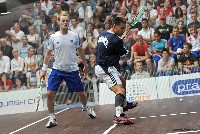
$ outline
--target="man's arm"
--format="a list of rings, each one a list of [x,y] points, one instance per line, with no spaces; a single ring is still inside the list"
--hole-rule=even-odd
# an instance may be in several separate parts
[[[44,68],[44,63],[47,67],[50,60],[52,53],[52,51],[47,48],[44,58],[43,65],[44,69],[43,67],[44,70],[42,71],[46,71],[45,66]]]
[[[85,75],[89,74],[88,73],[88,65],[85,57],[84,52],[82,47],[79,47],[78,49],[78,53],[80,57],[80,58],[82,61],[84,65],[84,70],[83,70]]]

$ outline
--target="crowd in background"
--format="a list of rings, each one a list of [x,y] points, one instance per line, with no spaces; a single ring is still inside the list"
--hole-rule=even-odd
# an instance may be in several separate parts
[[[82,1],[72,0],[65,1],[63,0],[45,0],[34,3],[34,9],[28,9],[10,29],[5,31],[5,38],[0,38],[0,43],[1,47],[0,52],[0,72],[1,76],[0,85],[0,92],[4,92],[14,90],[21,90],[39,87],[40,83],[40,70],[43,63],[43,57],[46,51],[49,36],[60,30],[59,29],[59,17],[64,14],[70,15],[70,22],[69,29],[79,35],[89,66],[89,74],[82,77],[85,82],[95,82],[93,78],[95,78],[94,69],[96,62],[96,52],[98,37],[103,30],[110,30],[112,19],[117,16],[125,18],[127,20],[126,31],[123,38],[124,46],[129,52],[126,56],[120,59],[119,66],[116,67],[122,74],[129,73],[130,77],[126,79],[132,79],[152,77],[167,76],[176,74],[180,75],[186,73],[195,73],[199,71],[200,49],[200,0],[115,0],[80,0]],[[139,22],[137,22],[133,27],[131,24],[138,13],[144,6],[154,7],[146,11]],[[80,68],[80,73],[83,65],[77,54],[77,62]],[[52,52],[52,57],[49,66],[48,74],[50,71],[54,60]]]

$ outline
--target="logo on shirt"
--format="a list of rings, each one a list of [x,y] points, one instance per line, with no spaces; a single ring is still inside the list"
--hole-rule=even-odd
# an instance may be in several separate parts
[[[109,43],[107,38],[102,36],[101,36],[98,41],[98,43],[102,42],[107,49],[108,43]]]

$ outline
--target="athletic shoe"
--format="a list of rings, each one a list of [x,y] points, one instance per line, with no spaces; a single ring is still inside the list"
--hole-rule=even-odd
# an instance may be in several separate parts
[[[129,111],[128,110],[128,109],[132,109],[136,107],[138,104],[137,102],[130,102],[132,103],[128,102],[127,101],[127,106],[125,107],[123,107],[123,112]]]
[[[57,125],[56,119],[50,118],[49,117],[48,123],[47,121],[46,127],[49,128],[53,127]]]
[[[84,107],[86,108],[82,107],[82,111],[86,112],[89,117],[90,115],[90,118],[95,118],[96,117],[96,113],[94,111],[91,107]]]
[[[114,116],[113,123],[116,124],[122,124],[127,125],[135,123],[134,122],[134,121],[128,118],[127,117],[125,114],[121,114],[120,117]]]

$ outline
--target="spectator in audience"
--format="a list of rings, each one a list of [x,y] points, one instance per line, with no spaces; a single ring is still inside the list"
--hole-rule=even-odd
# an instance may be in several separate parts
[[[117,0],[116,2],[115,0],[114,7],[112,10],[111,15],[116,15],[117,16],[120,12],[120,8],[121,6],[119,1]]]
[[[171,26],[167,24],[166,23],[166,16],[161,16],[159,17],[160,21],[160,25],[158,27],[157,26],[155,30],[158,31],[162,32],[161,33],[161,39],[166,39],[167,41],[170,37],[172,30],[172,26]]]
[[[52,17],[52,15],[56,14],[57,13],[56,8],[57,5],[56,0],[52,0],[52,8],[49,12],[49,16]]]
[[[11,72],[10,71],[10,58],[7,56],[3,56],[3,52],[1,48],[0,51],[0,74],[4,72],[7,73]]]
[[[97,10],[95,14],[94,12],[94,17],[98,16],[98,18],[99,16],[101,21],[105,21],[107,15],[110,16],[110,15],[106,14],[105,11],[104,11],[102,6],[98,5],[97,8]]]
[[[165,48],[163,48],[162,53],[162,57],[158,62],[157,76],[169,76],[173,74],[173,70],[175,65],[175,61],[174,58],[170,57],[169,54],[169,49]]]
[[[61,5],[57,5],[56,8],[57,13],[53,15],[57,16],[57,22],[60,17],[61,16],[65,14],[66,12],[62,10]]]
[[[26,90],[27,88],[28,87],[24,86],[22,80],[18,77],[16,77],[15,80],[15,84],[12,90],[14,91],[21,90]]]
[[[6,29],[5,34],[10,37],[8,38],[11,38],[11,46],[15,49],[19,49],[19,48],[21,45],[22,44],[21,40],[24,35],[24,31],[23,33],[20,29],[20,25],[17,23],[15,23],[13,28],[10,29],[12,30],[7,30]]]
[[[168,40],[168,44],[169,48],[170,56],[174,58],[177,63],[178,56],[177,58],[177,55],[179,55],[183,53],[183,45],[186,41],[184,37],[180,35],[179,34],[179,30],[178,26],[174,26],[172,32],[172,37]]]
[[[20,47],[18,52],[20,57],[24,59],[28,56],[28,50],[31,46],[32,48],[32,46],[28,44],[28,41],[27,36],[23,36],[22,39],[22,46]]]
[[[76,11],[75,10],[75,4],[74,3],[70,3],[69,8],[69,12],[70,18],[78,18],[79,16],[78,12]]]
[[[6,92],[10,91],[13,85],[12,81],[9,79],[8,78],[7,73],[3,72],[4,73],[1,73],[0,87],[0,92]]]
[[[151,43],[154,39],[154,29],[150,27],[149,27],[148,23],[148,19],[144,18],[142,20],[142,28],[138,33],[139,36],[140,34],[143,38],[143,40],[149,44],[151,44]]]
[[[190,43],[191,43],[192,47],[191,52],[198,58],[200,58],[200,37],[198,37],[198,32],[195,26],[193,26],[190,28],[190,31],[191,35],[187,38],[187,42]]]
[[[27,87],[28,89],[33,88],[39,87],[40,81],[40,71],[36,71],[37,69],[36,63],[35,62],[31,62],[28,66],[29,66],[30,70],[28,71],[26,75],[27,79]]]
[[[46,23],[48,25],[50,22],[51,24],[51,18],[45,14],[45,11],[41,10],[38,14],[39,17],[42,21],[42,23]]]
[[[156,68],[158,67],[158,62],[161,58],[162,52],[163,48],[167,48],[167,40],[163,39],[161,39],[161,33],[159,31],[155,31],[154,34],[154,39],[155,39],[149,47],[149,52],[152,56],[153,57]]]
[[[82,47],[84,51],[86,58],[88,57],[86,56],[90,56],[88,55],[92,54],[96,52],[97,43],[94,39],[93,34],[90,32],[88,32],[87,35],[86,40],[83,44]]]
[[[179,31],[179,35],[181,35],[186,39],[188,36],[188,31],[186,27],[185,26],[187,25],[184,25],[184,22],[180,20],[180,22],[179,20],[177,24],[178,24]]]
[[[13,80],[18,77],[24,82],[25,82],[25,75],[23,74],[24,68],[24,59],[20,57],[19,58],[18,51],[19,50],[14,49],[12,52],[12,53],[14,57],[11,61],[11,70],[10,79]]]
[[[80,26],[78,26],[78,22],[77,18],[71,18],[71,21],[72,27],[70,27],[71,31],[72,31],[78,34],[81,41],[83,41],[84,32],[82,27]]]
[[[31,10],[28,10],[28,9],[24,11],[24,15],[23,13],[20,19],[25,19],[28,26],[32,25],[33,21],[33,19],[32,15]]]
[[[1,46],[2,52],[3,50],[3,55],[6,56],[8,56],[11,60],[13,57],[12,53],[13,47],[12,46],[8,45],[8,40],[7,42],[6,38],[1,38],[0,40]]]
[[[25,61],[25,66],[24,70],[25,74],[28,74],[26,73],[32,69],[29,67],[29,64],[31,64],[35,63],[36,64],[36,68],[34,70],[35,73],[39,70],[40,66],[39,68],[38,61],[38,55],[34,55],[34,48],[30,47],[28,50],[28,56],[25,58],[24,63]]]
[[[65,0],[58,0],[60,1],[61,9],[66,12],[69,12],[69,6],[66,2],[65,4]]]
[[[187,19],[185,15],[183,13],[182,9],[179,7],[177,7],[175,11],[176,25],[179,21],[183,21],[184,23],[185,26],[187,23]]]
[[[198,19],[197,20],[198,17],[196,12],[192,12],[191,14],[191,18],[192,19],[188,20],[187,24],[189,28],[192,26],[194,26],[198,29],[200,29],[200,23]]]
[[[139,61],[137,61],[135,65],[135,73],[131,76],[131,80],[145,78],[150,78],[150,74],[146,71],[145,71],[143,66],[143,62]]]
[[[39,35],[39,46],[37,47],[41,47],[41,45],[43,42],[44,41],[47,39],[48,39],[48,28],[46,23],[43,23],[41,27],[41,31]]]
[[[20,18],[19,22],[20,26],[20,30],[24,32],[25,35],[29,34],[28,28],[29,26],[27,20],[24,18]]]
[[[41,6],[41,5],[40,1],[37,1],[34,5],[33,18],[37,17],[39,12],[42,11]]]
[[[93,54],[90,54],[88,66],[88,73],[89,74],[85,75],[85,78],[89,81],[95,82],[91,80],[93,79],[91,78],[96,78],[95,73],[96,58],[97,57]]]
[[[32,26],[29,27],[29,33],[31,34],[27,35],[27,40],[26,39],[25,41],[25,37],[24,35],[24,38],[21,39],[24,39],[24,40],[22,40],[23,45],[26,44],[28,43],[26,41],[27,41],[28,41],[29,46],[30,45],[34,48],[38,48],[39,46],[39,34],[37,34],[34,27]]]
[[[50,10],[53,8],[52,3],[52,1],[48,0],[44,0],[41,4],[41,9],[44,10],[46,15],[49,15]]]
[[[48,31],[52,31],[55,32],[59,31],[59,26],[57,22],[57,16],[53,15],[51,17],[51,22],[52,23],[48,24]]]
[[[149,70],[150,71],[154,70],[153,69],[153,66],[152,61],[148,52],[148,45],[143,39],[141,35],[137,35],[135,39],[136,41],[136,42],[133,46],[132,48],[130,60],[127,61],[130,62],[134,60],[134,64],[135,63],[139,61],[145,62],[146,63]]]
[[[195,55],[191,53],[192,45],[189,43],[185,43],[183,46],[183,53],[178,60],[178,65],[179,73],[183,74],[188,73],[194,73],[198,71],[198,60],[195,56]]]

